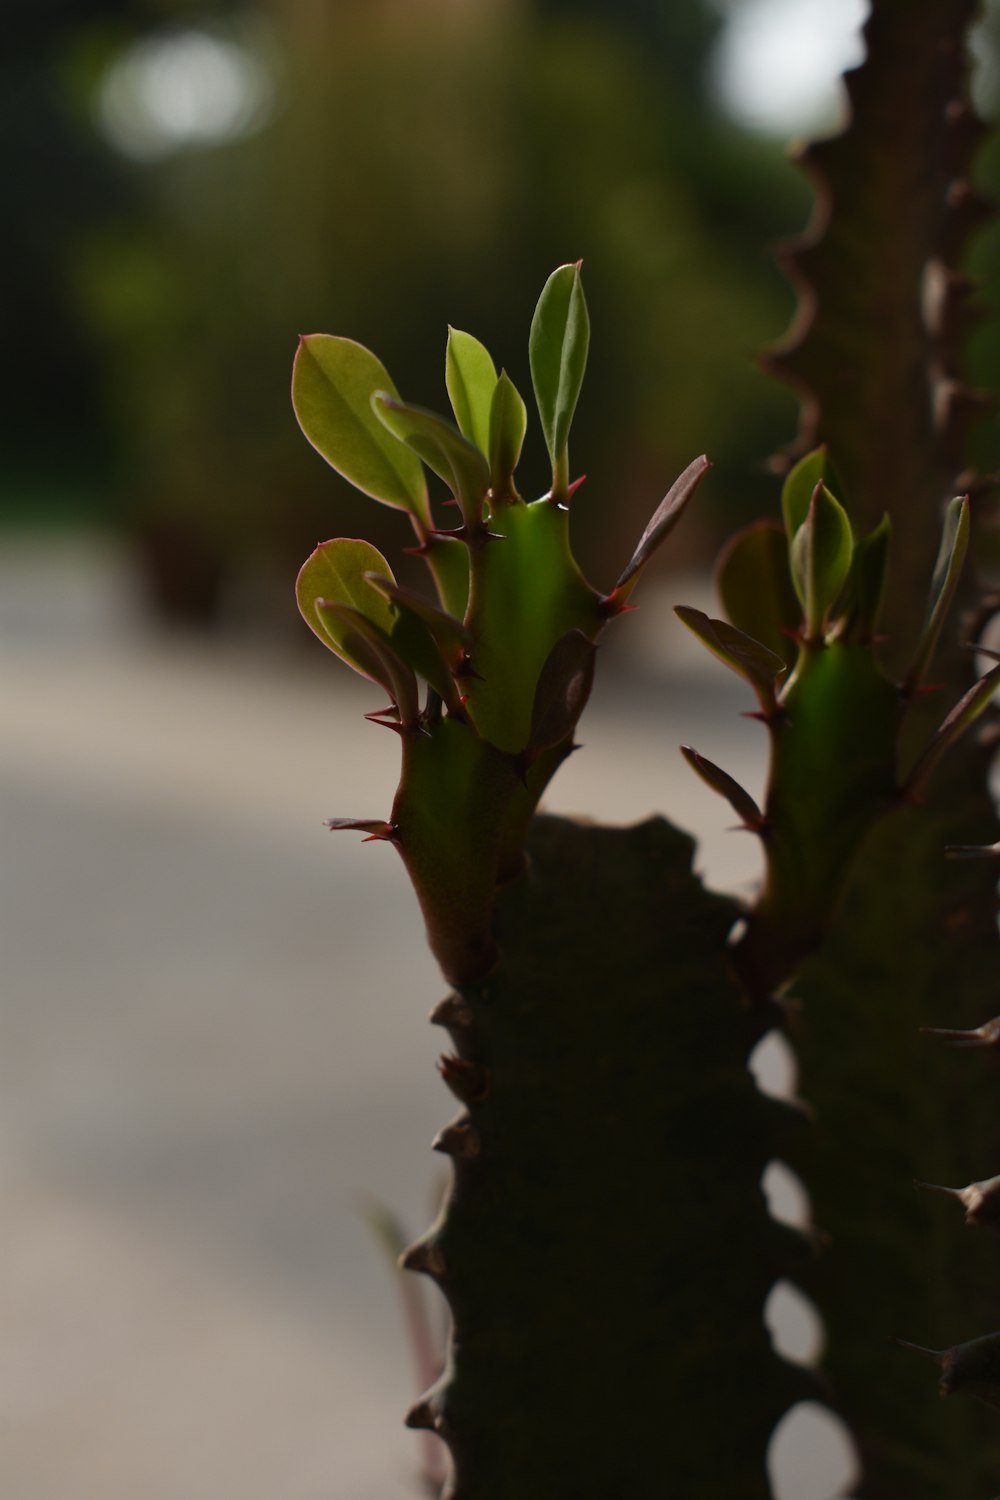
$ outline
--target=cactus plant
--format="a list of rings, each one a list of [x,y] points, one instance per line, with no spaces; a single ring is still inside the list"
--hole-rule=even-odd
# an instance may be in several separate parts
[[[379,551],[358,538],[322,543],[299,573],[299,607],[317,638],[389,696],[369,717],[399,735],[403,773],[389,812],[328,823],[395,846],[423,907],[430,945],[454,990],[431,1015],[452,1037],[440,1071],[461,1109],[433,1143],[453,1161],[452,1185],[441,1218],[402,1258],[442,1288],[454,1320],[445,1372],[407,1417],[448,1442],[454,1500],[607,1496],[768,1497],[767,1449],[778,1419],[803,1397],[822,1396],[850,1421],[865,1464],[859,1497],[973,1497],[1000,1466],[1000,1449],[969,1416],[935,1418],[885,1319],[956,1318],[954,1238],[911,1184],[977,1143],[1000,1146],[987,1103],[917,1031],[935,1020],[961,1031],[989,985],[998,948],[989,860],[945,863],[944,846],[991,842],[986,747],[967,731],[990,707],[1000,665],[975,678],[957,621],[968,592],[969,476],[955,484],[962,392],[956,381],[957,254],[972,220],[969,191],[954,184],[977,138],[957,97],[970,7],[947,0],[879,0],[868,29],[869,63],[852,81],[853,128],[808,159],[824,176],[820,224],[790,261],[815,290],[811,311],[770,364],[807,390],[804,444],[782,487],[782,524],[759,522],[730,541],[718,569],[725,620],[681,605],[679,618],[753,690],[772,748],[763,804],[691,746],[686,759],[762,841],[767,873],[748,907],[705,890],[692,871],[692,841],[660,819],[624,830],[538,816],[538,799],[573,747],[603,627],[626,612],[645,566],[680,518],[709,465],[696,458],[669,490],[609,593],[588,584],[571,554],[569,434],[586,363],[589,323],[579,264],[559,267],[543,288],[528,340],[535,403],[551,461],[550,490],[527,504],[515,480],[528,415],[522,397],[476,338],[450,331],[445,376],[455,423],[402,399],[376,356],[349,339],[308,335],[296,355],[292,395],[302,429],[321,455],[365,493],[408,514],[436,599],[399,584]],[[774,1352],[760,1316],[770,1288],[784,1277],[810,1291],[828,1322],[828,1350],[819,1373],[789,1363]],[[746,1061],[774,1027],[793,1037],[815,1117],[757,1091]],[[760,1180],[773,1159],[792,1163],[808,1182],[829,1247],[770,1218]],[[981,1390],[997,1362],[991,1337],[940,1354],[946,1388]],[[883,186],[912,167],[904,224],[886,219]],[[992,1184],[981,1180],[961,1196],[974,1221],[988,1215]],[[457,524],[442,526],[424,469],[443,481]],[[877,404],[858,403],[854,367],[872,381]],[[877,307],[894,337],[871,341]],[[928,281],[946,289],[926,317]],[[863,276],[849,262],[864,241]]]

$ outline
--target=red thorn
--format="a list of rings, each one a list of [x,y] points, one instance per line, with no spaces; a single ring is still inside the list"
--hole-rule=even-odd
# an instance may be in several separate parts
[[[429,550],[429,542],[426,540],[417,545],[400,549],[404,555],[421,556],[426,555]]]
[[[619,590],[616,588],[599,600],[597,606],[598,615],[602,618],[608,620],[629,612],[634,612],[639,606],[623,602],[618,597]]]
[[[563,505],[568,504],[575,494],[583,484],[587,477],[585,473],[569,484],[566,489],[563,499]]]

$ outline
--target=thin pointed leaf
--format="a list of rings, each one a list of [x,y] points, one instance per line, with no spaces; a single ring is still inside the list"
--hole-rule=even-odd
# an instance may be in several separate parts
[[[785,661],[765,646],[726,621],[713,619],[693,607],[677,606],[674,613],[721,661],[745,679],[754,689],[766,710],[773,709],[775,702],[775,687],[777,680],[787,669]]]
[[[451,714],[463,715],[461,697],[452,674],[464,660],[469,634],[461,624],[421,599],[410,590],[400,589],[392,580],[373,573],[366,576],[371,586],[389,602],[393,620],[389,635],[390,643],[400,657],[439,694]]]
[[[463,435],[485,455],[490,452],[490,412],[498,377],[492,358],[484,345],[470,334],[449,327],[446,353],[446,385],[457,424]]]
[[[560,266],[547,280],[534,313],[529,338],[529,357],[536,402],[553,470],[553,495],[561,499],[568,483],[568,438],[585,371],[589,345],[589,319],[581,281],[581,262]]]
[[[558,639],[542,667],[534,697],[529,740],[525,752],[530,760],[564,742],[572,733],[588,700],[593,682],[596,647],[580,630],[573,629]]]
[[[891,539],[891,521],[887,512],[875,528],[854,547],[847,587],[846,634],[861,644],[870,644],[876,632],[886,581]]]
[[[708,786],[726,800],[746,827],[758,831],[763,828],[765,820],[755,800],[731,775],[689,746],[681,745],[681,751],[691,767]]]
[[[458,503],[466,526],[472,529],[481,529],[483,508],[490,482],[489,467],[485,456],[444,419],[422,408],[411,406],[386,392],[376,392],[372,399],[374,411],[385,427],[405,444],[447,484]]]
[[[916,762],[903,789],[903,795],[912,798],[921,794],[942,758],[964,733],[989,708],[1000,680],[1000,664],[991,669],[972,686],[950,712]]]
[[[711,467],[711,463],[704,454],[689,464],[664,497],[647,526],[629,562],[618,579],[612,592],[615,597],[623,599],[628,596],[651,557],[679,520],[701,480]]]
[[[906,688],[911,691],[922,682],[930,666],[944,622],[958,584],[968,547],[970,532],[970,509],[968,496],[954,498],[947,508],[939,551],[932,579],[927,617],[914,659],[906,678]]]
[[[795,639],[802,625],[802,612],[791,580],[787,541],[782,527],[772,520],[760,520],[737,532],[723,549],[716,569],[716,584],[722,604],[732,624],[763,644],[791,666],[798,650]]]
[[[377,389],[397,395],[390,377],[377,357],[355,341],[330,335],[316,334],[302,337],[293,365],[292,396],[296,417],[305,436],[327,462],[361,491],[384,503],[414,513],[425,527],[431,524],[425,479],[419,460],[380,423],[371,408],[371,397]]]
[[[519,461],[527,425],[527,410],[524,402],[506,371],[502,371],[494,389],[489,418],[489,455],[492,491],[494,504],[502,500],[517,498],[512,477]]]
[[[810,452],[797,462],[785,478],[782,490],[781,503],[786,535],[789,546],[806,520],[816,486],[827,479],[828,457],[825,444]]]
[[[391,575],[381,575],[373,572],[367,575],[367,581],[390,602],[404,607],[419,617],[455,667],[459,665],[465,652],[472,648],[472,633],[461,621],[427,601],[414,591],[395,582]]]
[[[813,641],[821,637],[829,614],[840,594],[849,574],[853,549],[851,526],[845,510],[821,481],[815,487],[806,519],[793,538],[791,549],[791,568],[793,583],[803,606],[807,633]]]
[[[355,661],[345,649],[339,635],[331,632],[327,618],[317,609],[320,600],[350,605],[368,617],[388,635],[392,630],[394,617],[387,599],[372,587],[365,574],[374,573],[393,579],[388,564],[376,547],[361,539],[337,538],[319,545],[302,566],[296,582],[296,597],[302,616],[320,641],[363,675],[371,676],[368,666]]]
[[[316,606],[321,619],[343,653],[353,662],[361,662],[360,670],[383,688],[398,709],[400,726],[408,731],[416,728],[420,719],[416,679],[412,669],[399,655],[382,629],[364,614],[348,605],[318,599]]]

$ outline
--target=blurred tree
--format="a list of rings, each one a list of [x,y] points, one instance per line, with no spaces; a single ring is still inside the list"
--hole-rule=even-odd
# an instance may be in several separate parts
[[[611,577],[619,557],[593,557],[587,509],[613,504],[628,535],[656,498],[662,477],[708,447],[739,513],[759,510],[765,481],[753,468],[791,424],[791,403],[755,375],[749,353],[783,324],[788,297],[760,245],[801,218],[805,194],[776,147],[747,137],[713,113],[700,82],[716,23],[698,0],[613,5],[495,0],[469,7],[449,0],[263,0],[255,10],[184,10],[185,22],[233,39],[270,68],[275,102],[267,127],[238,141],[184,146],[130,169],[141,213],[130,204],[92,226],[75,278],[94,333],[109,351],[107,386],[125,456],[130,509],[153,545],[168,603],[186,559],[199,576],[190,607],[209,612],[222,579],[221,560],[241,553],[248,574],[282,573],[317,537],[355,529],[353,496],[296,440],[284,387],[295,332],[322,328],[360,336],[378,347],[406,396],[441,407],[441,368],[426,369],[420,350],[442,344],[448,316],[501,351],[551,266],[582,255],[596,317],[593,355],[576,455],[591,477],[579,504],[580,551],[597,578]],[[518,339],[510,374],[529,392]]]

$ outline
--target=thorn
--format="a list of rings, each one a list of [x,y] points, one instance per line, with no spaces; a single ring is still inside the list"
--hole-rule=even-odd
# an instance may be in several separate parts
[[[438,1060],[438,1068],[445,1083],[461,1102],[471,1104],[480,1102],[488,1095],[490,1079],[488,1070],[476,1062],[443,1053]]]
[[[955,1047],[964,1048],[974,1048],[995,1047],[1000,1045],[1000,1017],[996,1017],[977,1028],[968,1030],[924,1027],[920,1029],[923,1034],[938,1037]]]
[[[385,712],[385,710],[376,713],[364,715],[365,719],[379,726],[388,728],[401,736],[405,733],[404,728],[400,723],[382,716]]]
[[[417,545],[400,549],[404,555],[423,556],[427,554],[430,549],[429,541],[425,540]]]
[[[470,1027],[474,1020],[474,1013],[471,1007],[462,1001],[458,995],[452,994],[445,997],[434,1006],[429,1016],[429,1023],[453,1029],[464,1029]]]
[[[993,861],[1000,860],[1000,842],[989,846],[967,845],[955,845],[945,846],[945,857],[956,860],[986,860]]]
[[[897,1338],[895,1342],[901,1347],[916,1353],[936,1363],[939,1367],[943,1365],[947,1352],[929,1349],[906,1340]]]
[[[609,594],[602,597],[597,604],[597,611],[600,618],[609,620],[630,612],[634,612],[639,606],[624,602],[618,597],[619,591],[614,588]]]
[[[566,489],[562,502],[563,506],[567,506],[577,492],[586,480],[587,476],[583,474],[569,484]]]
[[[932,1183],[927,1182],[917,1179],[913,1179],[914,1186],[923,1189],[943,1193],[962,1202],[963,1196],[963,1190],[956,1189]]]
[[[360,831],[369,835],[361,842],[380,841],[399,843],[398,827],[388,821],[371,819],[353,819],[331,818],[324,821],[323,826],[330,831]]]
[[[481,674],[472,667],[470,654],[465,651],[457,666],[451,669],[452,676],[457,680],[473,679],[479,681],[485,680]]]
[[[406,1270],[427,1275],[435,1279],[443,1278],[446,1270],[446,1262],[439,1245],[432,1241],[417,1241],[402,1253],[398,1263],[400,1268]]]
[[[409,1429],[435,1431],[435,1412],[430,1402],[425,1398],[421,1398],[408,1410],[404,1417],[404,1425]]]
[[[996,1229],[1000,1226],[1000,1205],[997,1200],[1000,1192],[1000,1176],[972,1183],[961,1189],[953,1189],[925,1183],[915,1184],[945,1193],[960,1202],[965,1209],[965,1222],[974,1227],[986,1227]]]
[[[472,1160],[481,1154],[482,1145],[479,1133],[468,1120],[458,1120],[444,1127],[432,1141],[432,1149],[457,1159]]]

